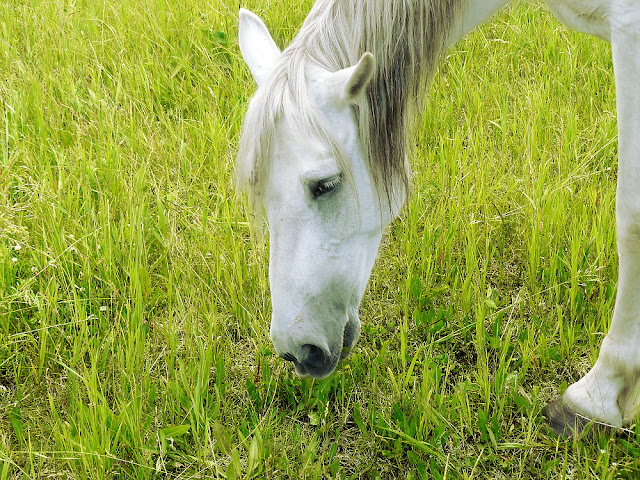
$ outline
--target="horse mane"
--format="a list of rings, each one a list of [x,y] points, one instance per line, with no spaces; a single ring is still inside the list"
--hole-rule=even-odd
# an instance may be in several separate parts
[[[334,150],[340,163],[345,163],[340,151],[323,124],[320,112],[315,108],[306,91],[305,65],[314,64],[331,71],[336,71],[356,64],[364,52],[371,52],[376,59],[376,72],[367,90],[366,99],[353,107],[362,143],[379,196],[386,195],[389,200],[397,184],[408,188],[408,177],[406,143],[411,108],[418,105],[421,93],[437,68],[438,61],[448,44],[448,37],[459,15],[463,0],[317,0],[295,39],[283,53],[272,73],[253,98],[246,114],[239,146],[236,176],[240,189],[247,191],[254,214],[261,215],[261,202],[269,167],[270,147],[275,131],[276,121],[285,113],[293,116],[291,124],[301,129],[301,138],[310,133],[325,139]]]

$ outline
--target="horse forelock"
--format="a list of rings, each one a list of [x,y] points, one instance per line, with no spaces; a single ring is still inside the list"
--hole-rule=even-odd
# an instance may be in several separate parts
[[[348,167],[325,125],[319,112],[306,90],[306,67],[311,63],[333,72],[354,65],[365,51],[375,55],[377,68],[363,101],[354,106],[360,137],[374,182],[380,196],[390,198],[395,190],[408,187],[406,138],[423,90],[435,71],[462,6],[463,0],[317,0],[294,41],[283,53],[273,72],[254,96],[246,115],[240,142],[236,173],[239,186],[247,191],[254,213],[260,215],[265,184],[269,168],[271,147],[275,133],[277,120],[286,114],[300,132],[300,139],[312,134],[327,141],[338,157],[338,161]]]
[[[268,175],[272,160],[273,144],[277,131],[278,122],[286,116],[289,125],[295,126],[296,136],[303,142],[309,139],[319,139],[323,145],[328,147],[349,178],[348,167],[345,156],[324,120],[322,114],[307,92],[306,77],[306,61],[303,50],[287,49],[273,71],[256,93],[251,101],[246,114],[240,139],[236,170],[236,179],[239,190],[247,192],[250,207],[257,220],[262,219],[263,202]],[[308,141],[309,146],[313,147],[315,143]]]

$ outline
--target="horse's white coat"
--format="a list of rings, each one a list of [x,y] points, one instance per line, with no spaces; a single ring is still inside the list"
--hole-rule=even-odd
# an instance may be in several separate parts
[[[358,307],[372,268],[383,230],[391,219],[388,206],[380,205],[357,133],[350,103],[359,101],[345,93],[358,68],[331,73],[309,65],[306,80],[315,106],[322,112],[350,166],[349,182],[322,138],[301,138],[285,116],[278,120],[264,203],[270,230],[270,279],[273,307],[271,334],[277,352],[295,363],[298,374],[324,377],[331,373],[339,360],[342,348],[351,349],[359,334]],[[571,28],[611,41],[618,99],[619,139],[619,179],[617,197],[617,228],[620,263],[618,294],[610,331],[603,342],[598,360],[590,372],[566,391],[564,399],[571,408],[582,415],[614,425],[630,423],[640,408],[640,0],[545,0],[557,18]],[[261,19],[243,9],[240,18],[240,44],[243,55],[260,86],[280,54]],[[509,0],[471,0],[465,4],[449,43],[454,43],[504,5]],[[323,183],[329,187],[329,192],[314,198],[314,188]]]

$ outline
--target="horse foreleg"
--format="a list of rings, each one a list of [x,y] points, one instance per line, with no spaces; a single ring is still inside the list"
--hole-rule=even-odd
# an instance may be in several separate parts
[[[561,399],[547,408],[545,413],[554,429],[560,434],[571,435],[589,419],[617,427],[631,424],[640,411],[640,9],[637,2],[619,2],[628,4],[620,7],[611,20],[611,38],[616,86],[619,132],[619,160],[616,208],[617,240],[619,255],[618,291],[610,330],[603,341],[598,359],[592,369],[581,379],[569,387]]]

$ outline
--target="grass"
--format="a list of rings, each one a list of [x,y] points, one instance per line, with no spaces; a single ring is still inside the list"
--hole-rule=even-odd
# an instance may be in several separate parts
[[[270,351],[266,243],[252,243],[244,209],[234,197],[232,171],[241,119],[254,85],[237,51],[237,2],[201,0],[139,2],[3,0],[0,24],[0,299],[0,478],[154,479],[159,478],[636,478],[640,473],[640,434],[588,442],[558,440],[540,419],[540,409],[592,366],[611,315],[616,289],[614,198],[617,163],[614,84],[608,44],[564,29],[538,3],[518,1],[454,48],[433,85],[430,102],[415,135],[413,196],[401,217],[389,229],[360,312],[365,328],[355,352],[328,381],[302,381]],[[281,46],[291,40],[312,2],[251,1],[241,4],[262,14]]]

